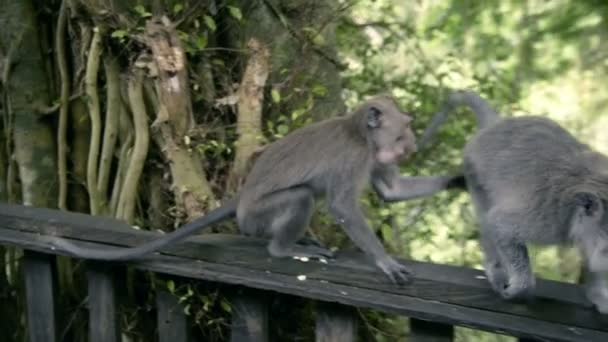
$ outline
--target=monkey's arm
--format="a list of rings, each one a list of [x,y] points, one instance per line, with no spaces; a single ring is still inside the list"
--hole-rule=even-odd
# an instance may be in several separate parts
[[[372,177],[372,184],[375,190],[384,201],[389,202],[394,202],[431,196],[442,190],[464,187],[464,177],[460,175],[440,176],[429,176],[407,177],[401,176],[397,167],[391,167],[375,171]]]
[[[411,273],[408,268],[400,264],[389,255],[386,252],[381,243],[366,222],[364,215],[357,201],[358,195],[354,189],[347,189],[340,192],[333,192],[328,197],[329,211],[343,228],[351,240],[364,252],[373,258],[376,264],[393,282],[400,283],[404,283],[409,281],[408,277]]]
[[[111,261],[135,259],[156,251],[195,233],[211,225],[235,216],[237,203],[237,199],[232,199],[220,207],[213,210],[206,215],[193,221],[162,237],[143,245],[130,248],[106,250],[84,248],[77,246],[66,240],[58,237],[53,243],[56,247],[68,252],[76,257],[81,258]]]

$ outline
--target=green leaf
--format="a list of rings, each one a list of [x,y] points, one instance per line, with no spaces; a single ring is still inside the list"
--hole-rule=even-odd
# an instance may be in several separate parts
[[[281,99],[281,96],[279,91],[275,89],[272,89],[271,93],[272,99],[274,103],[279,103]]]
[[[197,36],[195,43],[196,47],[198,50],[202,50],[206,47],[207,47],[208,42],[208,38],[206,36],[202,35],[198,37]]]
[[[206,22],[207,27],[213,31],[216,31],[217,27],[214,19],[211,17],[207,15],[205,15],[204,18],[205,24]]]
[[[291,119],[294,120],[295,120],[301,116],[306,112],[306,109],[302,108],[301,108],[294,110],[291,114]]]
[[[225,64],[223,60],[221,59],[214,58],[213,60],[212,58],[212,62],[214,65],[221,66],[225,66]]]
[[[231,308],[230,304],[226,301],[225,300],[221,300],[220,304],[223,310],[229,313],[231,312]]]
[[[184,308],[183,312],[184,312],[185,315],[190,315],[190,304],[187,304]]]
[[[173,294],[175,290],[175,285],[173,281],[172,280],[168,280],[167,283],[167,288],[169,291],[169,292]]]
[[[127,36],[128,35],[128,31],[126,30],[120,30],[120,29],[112,32],[111,36],[112,38],[116,38],[121,39]]]
[[[151,13],[146,11],[145,7],[142,5],[138,5],[134,7],[134,9],[140,16],[140,17],[144,18],[152,16],[152,14]]]
[[[288,134],[289,128],[287,125],[283,124],[277,126],[277,132],[282,135]]]
[[[328,93],[328,89],[323,85],[317,84],[319,85],[315,85],[312,89],[312,92],[313,94],[321,97],[325,97]]]
[[[183,10],[183,4],[179,3],[178,3],[174,5],[173,9],[173,13],[176,14],[177,14]]]
[[[231,16],[240,21],[242,20],[242,14],[241,10],[237,7],[232,6],[228,6],[229,11]]]
[[[324,46],[326,45],[326,41],[323,35],[319,34],[316,34],[312,39],[313,44],[317,45],[318,46]]]
[[[387,225],[382,225],[381,230],[382,228],[382,235],[385,241],[389,243],[393,240],[393,230],[391,226]]]

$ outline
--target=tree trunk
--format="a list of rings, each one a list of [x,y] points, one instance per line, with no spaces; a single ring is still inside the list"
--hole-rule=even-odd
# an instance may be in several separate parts
[[[9,127],[13,131],[14,147],[14,156],[18,166],[18,174],[21,182],[22,202],[27,205],[42,207],[57,207],[57,165],[55,157],[55,143],[54,136],[51,126],[51,117],[41,114],[50,103],[48,76],[45,67],[45,61],[49,56],[44,56],[40,48],[41,44],[38,36],[36,14],[31,0],[20,0],[18,1],[4,1],[0,3],[5,12],[2,34],[2,46],[9,46],[10,55],[6,56],[13,62],[9,66],[7,83],[5,87],[10,101],[8,107],[12,123]]]
[[[343,113],[345,109],[344,103],[341,97],[342,85],[339,73],[342,66],[337,58],[335,36],[336,19],[339,9],[337,2],[320,0],[275,0],[253,1],[242,0],[241,4],[249,14],[248,19],[240,38],[236,38],[239,46],[244,46],[251,37],[255,37],[270,47],[270,63],[272,67],[268,82],[274,90],[280,93],[282,98],[287,98],[279,105],[266,103],[272,119],[283,113],[305,115],[316,121],[328,118]]]

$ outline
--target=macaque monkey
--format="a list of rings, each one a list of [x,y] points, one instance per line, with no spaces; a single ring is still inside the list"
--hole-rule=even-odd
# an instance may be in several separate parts
[[[575,245],[584,259],[585,287],[587,297],[601,313],[608,313],[608,288],[602,273],[608,271],[608,158],[580,142],[555,122],[543,117],[529,116],[502,119],[484,100],[474,93],[464,92],[454,92],[450,97],[444,109],[437,115],[421,139],[421,148],[428,142],[452,109],[460,105],[467,105],[472,108],[478,119],[479,130],[468,142],[464,150],[464,177],[476,211],[481,231],[481,243],[485,257],[485,272],[493,289],[506,299],[521,299],[529,297],[535,286],[535,278],[532,272],[526,243],[550,245]]]
[[[415,137],[411,127],[412,117],[401,112],[392,98],[385,96],[377,96],[361,105],[353,113],[316,123],[294,131],[286,136],[266,146],[256,160],[237,197],[177,230],[147,244],[121,250],[95,250],[78,247],[62,239],[58,239],[57,246],[78,257],[105,260],[121,260],[139,258],[222,220],[236,216],[240,232],[244,235],[269,238],[268,251],[273,257],[311,257],[316,258],[331,257],[333,252],[303,237],[312,215],[315,198],[325,197],[330,212],[353,242],[371,258],[375,263],[393,282],[402,283],[409,281],[410,270],[387,254],[381,243],[367,224],[358,200],[366,184],[371,183],[382,198],[388,201],[403,200],[429,196],[452,186],[450,176],[416,177],[401,177],[397,165],[416,151]]]

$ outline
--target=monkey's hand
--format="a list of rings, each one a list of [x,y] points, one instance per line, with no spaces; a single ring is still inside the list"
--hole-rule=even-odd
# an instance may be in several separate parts
[[[508,282],[500,293],[502,297],[508,300],[518,301],[519,300],[527,300],[532,298],[533,290],[535,286],[535,281],[534,277],[529,278],[520,276],[516,277],[511,277]]]
[[[411,283],[410,277],[414,274],[407,267],[401,264],[391,257],[387,255],[387,256],[376,260],[376,264],[389,278],[393,283],[398,284],[406,284]]]
[[[462,175],[457,175],[450,177],[447,182],[446,187],[448,189],[462,189],[466,190],[466,181],[464,176]]]

